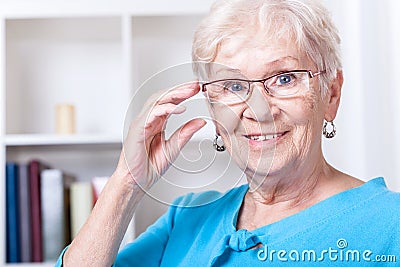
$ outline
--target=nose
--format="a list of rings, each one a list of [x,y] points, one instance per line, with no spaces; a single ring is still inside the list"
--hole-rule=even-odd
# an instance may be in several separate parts
[[[272,121],[279,112],[278,107],[271,100],[272,96],[267,93],[263,85],[259,83],[254,83],[252,92],[250,96],[246,102],[247,106],[243,114],[243,116],[249,119],[261,122],[265,122]]]

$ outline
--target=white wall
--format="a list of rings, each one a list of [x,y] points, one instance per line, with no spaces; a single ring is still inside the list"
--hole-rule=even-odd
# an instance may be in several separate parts
[[[399,119],[400,107],[397,102],[400,98],[400,85],[396,79],[400,73],[399,56],[398,48],[400,44],[400,29],[395,25],[399,25],[399,18],[400,4],[393,0],[374,1],[370,0],[325,0],[339,29],[342,39],[342,44],[345,80],[340,111],[335,122],[339,132],[335,140],[324,141],[324,149],[328,160],[340,169],[365,180],[378,176],[384,176],[390,188],[400,191],[400,184],[399,153],[400,143],[396,137],[400,135]]]

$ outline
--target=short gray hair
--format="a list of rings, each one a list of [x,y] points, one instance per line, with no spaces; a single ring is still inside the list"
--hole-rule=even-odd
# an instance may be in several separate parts
[[[214,61],[218,53],[219,47],[223,41],[250,25],[254,26],[258,25],[273,38],[287,38],[288,32],[296,43],[300,51],[304,51],[307,55],[315,64],[319,70],[326,70],[326,74],[321,76],[320,85],[324,96],[327,90],[329,82],[336,76],[337,70],[341,70],[342,66],[340,48],[340,39],[337,29],[333,23],[329,12],[319,0],[217,0],[212,6],[208,15],[203,19],[195,33],[192,49],[192,59],[194,63],[194,70],[197,75],[200,75],[200,64],[195,62],[201,62],[210,63]]]

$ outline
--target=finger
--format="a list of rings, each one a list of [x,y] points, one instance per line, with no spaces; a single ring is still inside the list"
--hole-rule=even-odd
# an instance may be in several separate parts
[[[169,155],[169,160],[171,161],[175,160],[181,150],[192,137],[196,132],[206,125],[206,121],[202,119],[193,119],[182,126],[174,132],[166,143],[166,147]]]
[[[167,118],[173,114],[180,114],[186,111],[186,106],[180,106],[169,103],[166,104],[153,106],[150,110],[146,112],[142,111],[140,115],[134,120],[130,123],[128,135],[132,139],[134,135],[137,141],[141,142],[148,138],[156,135],[164,130]]]
[[[179,106],[171,103],[166,103],[168,104],[158,105],[154,106],[154,107],[149,113],[146,119],[146,126],[147,126],[153,123],[161,117],[162,117],[163,122],[166,118],[166,117],[172,114],[179,114],[183,113],[186,109],[187,108],[183,106]]]
[[[198,81],[195,82],[187,83],[176,87],[167,89],[168,90],[161,91],[149,97],[141,111],[139,116],[143,118],[147,116],[157,104],[162,105],[167,103],[171,103],[177,105],[181,103],[185,100],[193,96],[198,93],[200,87]]]
[[[180,85],[171,89],[170,89],[162,94],[158,97],[157,102],[159,104],[171,103],[175,104],[179,104],[183,102],[185,100],[197,94],[200,90],[200,86],[198,81],[194,82],[193,82]]]

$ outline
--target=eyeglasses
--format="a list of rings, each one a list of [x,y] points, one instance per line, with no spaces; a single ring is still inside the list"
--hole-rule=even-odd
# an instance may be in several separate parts
[[[237,79],[225,79],[217,80],[205,83],[202,84],[202,91],[206,92],[208,100],[212,103],[221,103],[229,105],[241,103],[247,101],[252,92],[252,83],[263,83],[266,92],[270,95],[279,97],[292,96],[301,91],[309,90],[309,79],[316,77],[325,72],[326,71],[313,72],[309,70],[295,70],[289,71],[281,72],[264,79],[255,80]]]

